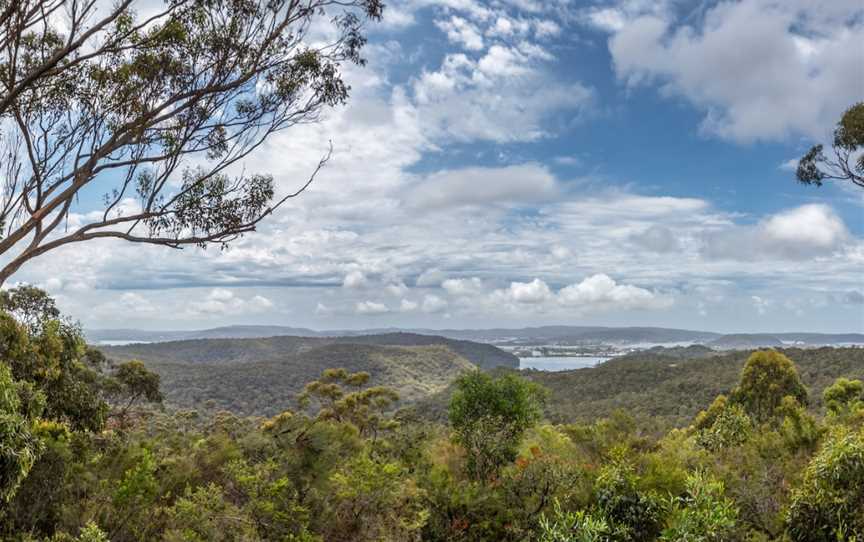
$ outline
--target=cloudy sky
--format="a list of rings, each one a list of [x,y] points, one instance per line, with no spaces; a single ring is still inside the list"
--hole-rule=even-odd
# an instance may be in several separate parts
[[[244,164],[248,171],[273,173],[283,193],[301,184],[332,140],[334,157],[307,193],[228,251],[129,246],[119,240],[70,246],[28,264],[12,279],[46,287],[66,311],[89,327],[196,328],[238,323],[270,323],[318,328],[523,326],[549,323],[670,326],[721,331],[864,331],[864,190],[835,185],[819,188],[796,185],[791,164],[813,143],[827,141],[843,109],[864,97],[864,5],[858,0],[747,0],[722,2],[629,0],[389,0],[383,24],[369,28],[368,65],[347,74],[354,90],[348,106],[329,112],[322,123],[279,134]]]

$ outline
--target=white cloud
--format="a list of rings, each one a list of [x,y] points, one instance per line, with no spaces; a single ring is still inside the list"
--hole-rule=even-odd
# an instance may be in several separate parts
[[[453,279],[447,279],[440,286],[449,294],[458,297],[470,296],[479,294],[483,289],[483,284],[481,279],[476,277],[471,278]]]
[[[410,300],[406,299],[402,299],[400,305],[400,312],[412,312],[417,310],[419,306],[417,302]]]
[[[399,280],[399,281],[388,284],[385,289],[389,294],[395,297],[400,297],[405,295],[410,289],[405,285],[403,281]]]
[[[478,28],[473,24],[462,18],[454,15],[450,19],[436,22],[436,25],[445,33],[451,42],[461,45],[467,49],[474,51],[482,49],[484,46],[483,39]]]
[[[426,133],[436,140],[474,141],[481,140],[500,142],[533,141],[550,135],[546,124],[552,116],[565,112],[571,118],[591,107],[592,91],[578,82],[563,82],[557,80],[544,71],[542,64],[553,59],[550,54],[535,44],[523,43],[516,45],[493,45],[478,61],[460,53],[447,55],[438,70],[426,71],[413,81],[412,89],[419,119]]]
[[[860,16],[864,11],[861,4],[821,2],[777,2],[762,0],[720,3],[706,11],[702,24],[678,24],[666,15],[648,15],[625,21],[613,11],[594,12],[595,23],[615,31],[609,43],[618,76],[630,85],[657,83],[665,95],[681,95],[706,113],[701,127],[707,132],[737,141],[784,138],[795,133],[821,139],[847,106],[860,98],[861,55],[859,46],[864,40],[864,25]]]
[[[770,301],[768,301],[759,296],[753,295],[751,298],[753,305],[759,315],[764,315],[767,311],[771,304]]]
[[[845,225],[838,215],[828,206],[823,204],[809,204],[778,213],[765,219],[753,226],[735,226],[706,234],[702,251],[708,259],[726,259],[747,261],[773,259],[806,260],[830,255],[844,246],[850,235]]]
[[[436,268],[431,268],[423,271],[416,279],[416,286],[420,287],[431,286],[439,286],[446,277],[442,271]]]
[[[366,315],[383,314],[391,311],[386,305],[381,303],[370,301],[365,301],[361,302],[357,302],[355,306],[355,313]]]
[[[582,307],[590,310],[614,308],[619,309],[651,308],[661,308],[668,307],[672,302],[671,298],[663,296],[649,290],[632,285],[620,284],[605,274],[595,274],[585,279],[579,283],[564,287],[558,293],[559,300],[563,305],[575,307]]]
[[[507,290],[502,291],[507,298],[519,303],[535,304],[545,302],[552,298],[553,294],[547,284],[541,280],[537,278],[528,283],[516,282],[512,282]]]
[[[248,299],[241,298],[232,291],[225,288],[212,288],[203,300],[190,302],[187,309],[188,315],[193,317],[208,316],[242,315],[268,311],[274,307],[272,301],[262,295],[256,295]],[[139,297],[128,301],[136,304],[139,302]],[[128,293],[123,296],[132,295],[138,295],[133,293]]]
[[[421,310],[426,313],[438,313],[444,311],[448,306],[448,302],[437,295],[431,294],[425,295],[421,306]]]
[[[345,275],[344,279],[342,284],[343,288],[354,289],[361,288],[367,285],[367,279],[365,275],[361,271],[355,270]]]

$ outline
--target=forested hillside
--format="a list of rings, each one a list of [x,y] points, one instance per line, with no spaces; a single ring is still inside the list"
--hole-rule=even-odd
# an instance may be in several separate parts
[[[325,346],[335,344],[350,344],[392,346],[420,346],[443,345],[479,367],[488,368],[500,366],[518,368],[519,361],[516,356],[490,345],[441,337],[407,333],[390,333],[384,334],[320,338],[313,337],[279,336],[264,338],[240,339],[206,339],[133,344],[113,347],[104,346],[100,348],[111,356],[127,359],[134,358],[150,361],[207,364],[279,361]],[[339,359],[332,359],[335,364]]]
[[[520,372],[524,377],[545,387],[550,393],[545,412],[549,419],[562,423],[587,421],[610,416],[619,409],[643,420],[650,419],[653,425],[664,430],[688,425],[695,415],[720,394],[729,393],[736,383],[746,360],[753,351],[739,351],[720,354],[697,346],[685,348],[655,349],[615,358],[592,368],[555,372],[528,370]],[[778,350],[796,361],[802,380],[813,394],[812,408],[818,412],[822,407],[821,392],[839,377],[864,378],[864,348],[824,348],[814,349],[784,349]],[[412,407],[420,416],[432,419],[444,419],[452,387],[436,395],[420,401]]]
[[[245,416],[272,416],[292,407],[296,395],[302,391],[304,385],[318,377],[328,367],[341,367],[353,372],[368,372],[377,384],[387,386],[397,391],[403,403],[419,399],[440,391],[462,372],[473,369],[474,365],[445,346],[406,346],[402,347],[352,344],[325,344],[290,354],[286,352],[273,358],[256,361],[246,356],[241,356],[242,361],[235,362],[226,357],[220,357],[212,363],[204,361],[181,362],[150,358],[145,362],[147,367],[160,375],[166,404],[176,408],[195,409],[212,413],[222,410]]]

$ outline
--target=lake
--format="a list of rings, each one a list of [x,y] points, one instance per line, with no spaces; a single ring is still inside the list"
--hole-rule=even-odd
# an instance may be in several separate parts
[[[530,357],[520,358],[520,369],[534,369],[546,371],[560,371],[591,367],[609,359],[604,357],[554,357]]]

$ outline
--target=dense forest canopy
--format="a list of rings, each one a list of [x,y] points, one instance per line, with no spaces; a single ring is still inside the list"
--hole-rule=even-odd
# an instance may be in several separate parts
[[[678,428],[668,429],[668,420],[645,411],[634,417],[619,408],[602,417],[567,417],[560,406],[554,422],[547,414],[556,397],[581,394],[575,377],[587,371],[542,374],[501,369],[485,373],[467,364],[445,399],[446,419],[423,418],[417,410],[396,408],[401,396],[366,373],[328,368],[307,383],[287,409],[267,417],[164,407],[159,376],[139,361],[113,361],[85,345],[77,326],[60,316],[52,299],[35,289],[21,289],[4,296],[0,327],[0,531],[4,540],[36,541],[251,540],[362,541],[446,540],[451,541],[814,541],[860,540],[864,533],[864,396],[859,349],[759,350],[738,364],[732,355],[690,360],[679,357],[616,361],[594,370],[598,374],[620,367],[624,374],[653,364],[660,376],[672,364],[719,363],[737,376],[726,392],[704,400],[700,410]],[[663,376],[639,382],[644,393],[663,392]],[[675,385],[695,392],[708,383],[684,379]],[[815,371],[802,371],[794,356],[810,357]],[[824,386],[827,369],[844,375]]]

